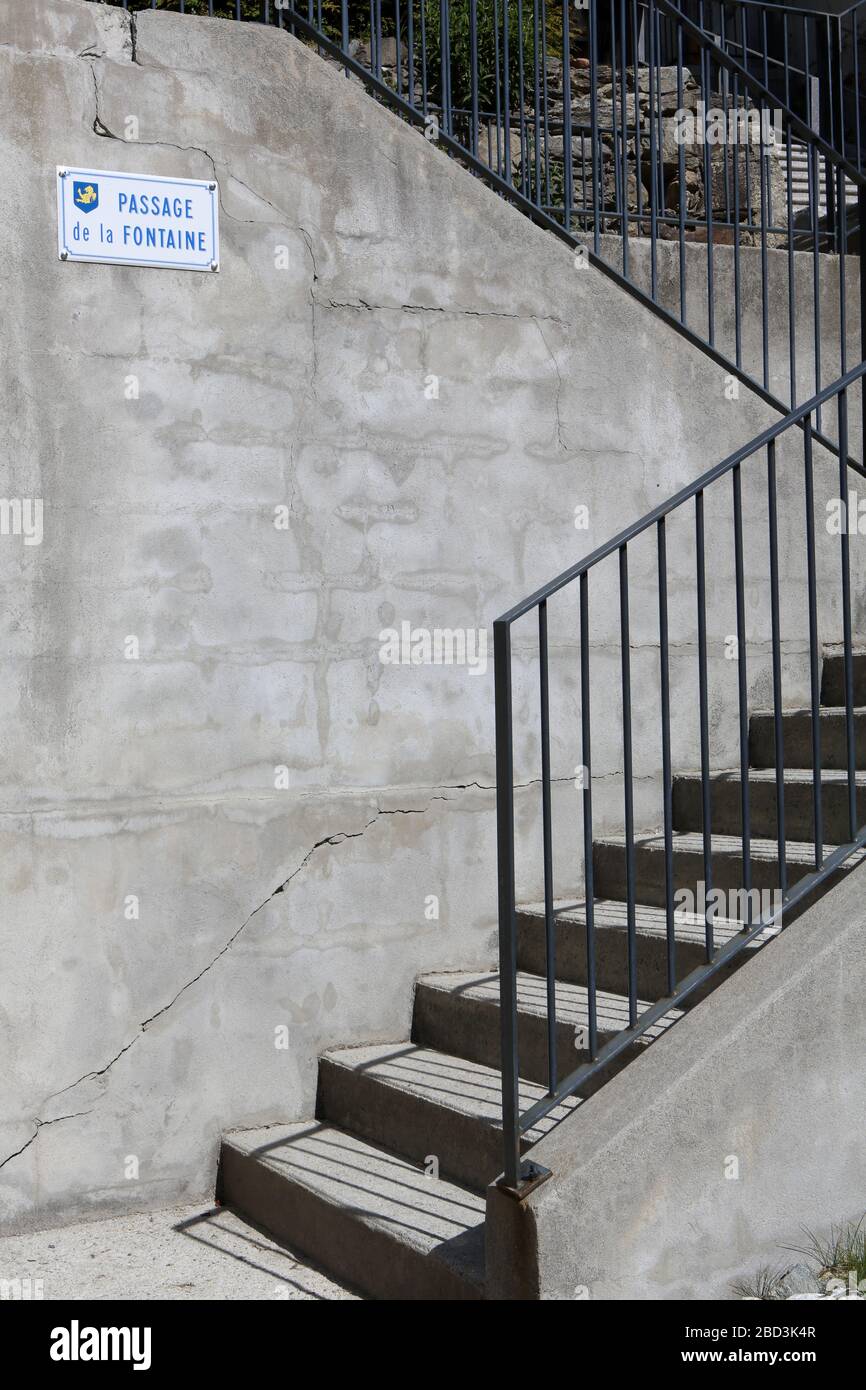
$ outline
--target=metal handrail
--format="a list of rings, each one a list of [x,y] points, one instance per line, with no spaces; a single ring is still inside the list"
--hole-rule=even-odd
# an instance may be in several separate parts
[[[651,0],[659,10],[682,26],[683,31],[695,40],[714,47],[714,60],[732,75],[736,75],[747,88],[755,99],[770,106],[778,106],[778,97],[725,50],[713,42],[709,34],[680,10],[674,0]],[[791,110],[784,110],[784,118],[792,134],[811,146],[831,162],[858,188],[866,188],[866,176],[854,165],[847,160],[843,153],[817,132]],[[733,0],[734,4],[743,0]]]
[[[813,18],[829,19],[843,18],[866,5],[866,0],[856,0],[844,11],[829,11],[819,7],[811,8],[775,3],[768,5],[767,0],[724,0],[724,3],[734,4],[741,7],[761,10],[772,8],[782,14],[789,14],[793,16],[806,15]],[[716,0],[720,4],[723,0]],[[713,0],[707,0],[708,4]]]
[[[761,935],[826,882],[837,869],[866,844],[866,829],[857,820],[849,536],[845,527],[841,534],[843,639],[849,842],[825,853],[821,806],[820,698],[812,418],[833,399],[837,402],[840,434],[839,499],[848,518],[848,468],[863,476],[864,464],[848,455],[848,390],[866,377],[866,360],[586,557],[494,621],[498,879],[504,1164],[500,1186],[519,1198],[539,1177],[534,1165],[522,1163],[522,1136],[581,1088]],[[724,476],[732,477],[735,542],[743,889],[751,892],[749,725],[744,598],[742,465],[767,451],[767,473],[779,881],[779,896],[772,909],[747,919],[741,931],[722,947],[715,945],[711,908],[705,918],[706,962],[677,982],[674,901],[671,738],[666,531],[667,518],[690,501],[695,503],[695,526],[704,879],[709,893],[713,880],[708,707],[704,493]],[[629,1025],[599,1047],[596,1009],[589,617],[589,574],[601,561],[619,557],[623,730]],[[589,1060],[561,1078],[556,1051],[556,957],[553,871],[548,644],[548,599],[576,580],[579,585],[581,740]],[[638,1015],[636,932],[635,842],[631,740],[628,549],[631,542],[654,527],[657,534],[666,907],[667,993]],[[547,1000],[548,1092],[521,1114],[518,1091],[519,1076],[511,648],[511,626],[534,610],[538,614],[542,828]],[[794,429],[802,429],[805,476],[815,870],[789,886],[786,853],[776,461],[777,441]]]
[[[410,122],[425,127],[432,112],[442,116],[436,143],[525,214],[576,250],[593,241],[585,260],[783,414],[780,422],[494,623],[503,1087],[504,1183],[513,1191],[521,1188],[520,1136],[536,1119],[550,1111],[764,931],[777,914],[753,923],[720,950],[707,920],[707,964],[677,983],[672,908],[668,898],[668,996],[638,1018],[635,970],[634,810],[631,787],[628,546],[637,535],[657,527],[663,700],[668,728],[664,740],[666,882],[670,885],[671,819],[670,683],[667,668],[665,519],[690,501],[694,502],[698,560],[701,744],[705,877],[711,879],[703,497],[705,490],[727,475],[733,478],[740,664],[740,748],[747,748],[740,467],[767,449],[773,630],[774,709],[779,752],[781,672],[775,482],[777,440],[794,429],[802,434],[808,498],[812,502],[812,448],[817,442],[839,456],[840,492],[846,503],[848,469],[864,470],[848,450],[848,392],[859,385],[866,429],[866,361],[847,371],[845,297],[848,236],[846,180],[857,190],[861,229],[866,221],[866,180],[838,149],[782,103],[783,130],[788,143],[787,232],[791,400],[785,403],[770,386],[767,296],[768,233],[779,228],[769,217],[765,137],[759,144],[759,220],[752,214],[748,154],[745,150],[747,218],[741,222],[738,140],[725,148],[726,228],[733,229],[736,350],[721,351],[713,330],[714,219],[711,194],[712,164],[704,143],[705,216],[687,213],[683,196],[684,153],[679,158],[680,316],[661,303],[655,280],[659,224],[671,223],[660,187],[662,125],[660,19],[673,27],[678,104],[682,108],[685,39],[691,39],[700,50],[700,88],[706,98],[715,72],[725,74],[723,100],[762,112],[780,107],[776,95],[669,0],[618,0],[610,7],[614,38],[609,126],[599,116],[599,0],[590,0],[590,159],[582,135],[579,162],[573,162],[571,92],[570,6],[562,0],[562,203],[549,198],[551,151],[546,59],[538,66],[538,5],[535,20],[533,111],[526,113],[523,70],[516,91],[509,87],[507,20],[497,32],[495,106],[506,155],[493,165],[480,156],[475,118],[480,114],[477,27],[479,0],[469,0],[472,65],[468,137],[454,127],[450,86],[448,0],[438,6],[445,37],[441,92],[432,101],[424,67],[419,95],[415,82],[416,51],[409,42],[409,82],[404,84],[398,44],[397,91],[383,79],[380,47],[372,69],[350,50],[350,6],[343,0],[340,35],[324,33],[311,0],[279,9],[274,21],[302,37]],[[598,1048],[593,984],[590,1011],[590,1062],[560,1081],[556,1070],[547,633],[547,599],[576,579],[580,592],[583,765],[590,771],[584,791],[584,852],[591,919],[592,889],[591,717],[589,703],[588,586],[591,569],[614,553],[619,556],[624,710],[628,710],[626,839],[628,865],[629,1027],[604,1047]],[[512,623],[537,608],[541,668],[545,915],[548,967],[549,1095],[520,1116],[518,1100],[513,772],[510,649]],[[856,826],[849,558],[847,536],[842,537],[850,842],[825,856],[821,825],[814,527],[807,541],[815,803],[816,872],[789,889],[785,878],[783,769],[777,756],[780,871],[785,909],[804,899],[866,841],[866,831]],[[763,372],[760,378],[746,368],[741,357],[739,260],[741,228],[759,236],[763,314]],[[815,393],[803,405],[797,402],[794,294],[795,231],[809,242],[813,271]],[[829,246],[838,252],[840,283],[840,379],[824,387],[821,378],[821,251]],[[687,314],[684,263],[687,232],[706,232],[708,327],[696,330]],[[804,231],[794,221],[790,153],[795,137],[809,148],[809,225]],[[633,35],[638,13],[648,21],[648,132],[642,132],[637,98],[639,61]],[[648,227],[652,274],[649,294],[631,273],[629,231]],[[600,253],[602,234],[617,232],[622,269]],[[837,401],[838,438],[824,434],[820,413]],[[516,178],[508,148],[516,119],[522,166]],[[833,217],[823,224],[820,209],[821,161]],[[650,193],[641,205],[644,141],[648,142]],[[628,208],[628,173],[637,171],[637,213]],[[748,778],[744,778],[744,863],[748,863]],[[414,16],[418,0],[393,0],[393,13]],[[371,0],[352,15],[369,10],[382,30],[382,0]],[[586,187],[588,163],[590,196],[572,198],[575,169]],[[616,185],[612,202],[599,190],[609,169]],[[861,277],[861,326],[866,335],[866,277]],[[736,172],[732,198],[726,190],[729,156]],[[594,936],[587,920],[587,959],[592,965]],[[496,0],[496,14],[507,16],[509,0]],[[627,118],[630,74],[634,119]]]
[[[333,33],[322,30],[317,0],[298,0],[267,12],[272,22],[289,30],[364,82],[373,95],[429,134],[430,118],[439,118],[434,142],[529,217],[585,256],[583,263],[599,270],[782,413],[825,385],[828,330],[820,283],[832,269],[823,251],[836,250],[844,287],[850,235],[866,224],[866,179],[830,144],[668,0],[589,0],[591,66],[590,109],[576,121],[571,99],[572,51],[570,5],[510,0],[459,0],[469,19],[469,111],[453,104],[451,69],[454,62],[448,0],[372,0],[356,8],[343,1]],[[761,120],[781,109],[783,144],[787,143],[787,178],[784,188],[770,174],[778,166],[762,131],[756,144],[734,132],[716,152],[703,141],[698,204],[691,202],[683,147],[674,179],[670,180],[659,80],[661,26],[674,35],[680,89],[689,72],[682,57],[685,43],[695,43],[700,53],[700,94],[706,106],[716,84],[724,86],[725,115],[742,108]],[[771,247],[788,248],[788,335],[786,372],[770,349],[769,278]],[[612,28],[612,96],[602,114],[598,97],[599,21],[607,5]],[[717,331],[718,261],[733,267],[734,333],[723,345]],[[743,339],[742,287],[744,274],[760,276],[761,342]],[[494,23],[495,61],[483,80],[494,83],[492,102],[480,101],[480,18]],[[793,151],[803,145],[808,149],[806,207],[794,207]],[[381,39],[386,19],[397,40],[398,69],[390,84],[383,75]],[[687,246],[694,241],[707,242],[705,284],[686,275]],[[496,108],[495,147],[484,158],[477,122],[485,103]],[[423,17],[435,14],[442,30],[440,89],[430,36],[425,47]],[[805,330],[795,283],[811,256],[812,295]],[[553,113],[548,61],[558,55],[562,73],[561,118]],[[639,22],[650,48],[640,67],[645,99],[628,93],[636,84]],[[839,317],[836,376],[847,368],[844,294]],[[520,36],[518,66],[506,19],[522,13],[528,29]],[[546,38],[555,11],[561,25],[561,45]],[[367,61],[351,45],[366,33]],[[835,450],[818,419],[815,436]],[[559,120],[559,151],[550,129]],[[848,207],[852,189],[858,198],[856,211]],[[659,274],[662,255],[670,274]]]
[[[643,517],[503,614],[495,622],[509,625],[601,561],[616,553],[623,546],[720,478],[791,428],[815,414],[822,406],[860,380],[866,373],[866,362],[859,365],[776,423]],[[866,477],[866,468],[863,463],[849,456],[847,463],[851,469]]]
[[[846,157],[850,149],[855,164],[862,171],[866,157],[866,93],[862,89],[859,51],[866,37],[865,0],[858,0],[846,10],[835,13],[755,0],[676,0],[678,7],[688,12],[721,47],[740,51],[748,68],[755,59],[769,85],[770,71],[783,90],[787,107],[796,104],[792,89],[799,81],[799,100],[805,104],[807,124],[818,129]],[[807,67],[802,70],[791,61],[791,47],[799,47]],[[853,60],[852,83],[843,78],[843,59],[848,54]],[[756,36],[753,28],[757,18],[761,32]],[[782,56],[769,52],[773,44]],[[728,32],[729,20],[734,32]]]

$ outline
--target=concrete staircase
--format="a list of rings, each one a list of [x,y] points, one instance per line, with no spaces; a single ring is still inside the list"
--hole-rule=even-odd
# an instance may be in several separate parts
[[[806,146],[799,141],[792,139],[790,156],[791,174],[791,199],[794,217],[798,225],[802,222],[808,226],[810,203],[809,155]],[[819,182],[818,197],[819,217],[823,218],[827,212],[826,179],[826,168],[823,160],[819,160],[818,178]],[[858,190],[850,180],[845,179],[846,203],[850,208],[856,209],[858,200]],[[788,149],[785,141],[779,147],[779,159],[784,172],[785,188],[787,183]]]
[[[498,976],[454,972],[423,976],[416,983],[411,1040],[332,1050],[320,1057],[317,1120],[232,1132],[223,1139],[217,1197],[357,1290],[377,1299],[483,1299],[485,1284],[485,1189],[501,1170]],[[598,1018],[600,1046],[628,1025],[624,843],[607,837],[595,843]],[[529,903],[518,913],[519,1025],[522,1111],[546,1094],[546,993],[543,907]],[[585,918],[581,902],[557,902],[557,1026],[561,1076],[588,1059]],[[637,934],[640,1011],[666,995],[666,940],[663,839],[652,835],[637,845]],[[790,882],[813,869],[810,711],[791,710],[784,715]],[[775,890],[778,880],[772,715],[757,713],[751,722],[754,887]],[[845,748],[837,740],[843,684],[842,658],[833,655],[824,661],[821,722],[829,769],[823,776],[826,840],[847,841],[846,791],[839,766]],[[714,885],[737,890],[743,882],[738,774],[717,774],[712,785]],[[703,875],[700,776],[684,774],[674,782],[674,884],[695,891]],[[683,1015],[672,1008],[579,1097],[571,1097],[524,1137],[527,1149],[554,1126],[580,1108],[588,1095],[643,1053]],[[677,913],[677,978],[705,962],[704,921],[698,913]],[[855,661],[855,700],[866,706],[866,653]],[[721,946],[740,928],[739,920],[717,921],[714,940]],[[857,711],[858,737],[866,738],[866,708]]]

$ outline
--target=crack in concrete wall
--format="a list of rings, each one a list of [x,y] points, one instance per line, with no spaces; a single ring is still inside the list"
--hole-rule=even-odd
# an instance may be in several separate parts
[[[260,29],[147,11],[117,23],[103,6],[44,0],[38,21],[11,0],[0,0],[18,47],[1,51],[0,138],[22,176],[0,238],[9,280],[5,323],[16,334],[17,380],[0,384],[18,490],[46,497],[51,521],[40,556],[0,549],[12,567],[0,850],[14,911],[8,931],[22,990],[3,1008],[12,1039],[12,1136],[3,1139],[3,1203],[17,1223],[125,1201],[117,1154],[141,1152],[140,1203],[209,1186],[219,1128],[312,1114],[317,1053],[328,1046],[408,1036],[412,981],[424,970],[488,969],[496,954],[492,681],[454,669],[385,665],[378,651],[381,629],[400,625],[487,631],[491,619],[768,424],[770,413],[745,390],[736,406],[723,401],[720,371],[599,274],[574,270],[572,255],[295,40]],[[121,163],[158,174],[213,178],[220,187],[223,271],[216,276],[59,264],[46,210],[46,149],[72,167]],[[533,645],[514,632],[514,732],[521,894],[538,897],[537,682]],[[595,623],[599,671],[596,826],[621,808],[617,626]],[[578,762],[576,624],[550,609],[549,649],[557,663],[552,756],[556,774]],[[631,633],[635,688],[649,699],[657,663],[657,595],[636,562]],[[575,890],[580,820],[571,776],[555,776],[557,875]],[[676,623],[690,575],[670,531],[671,652],[690,664],[690,628]],[[647,725],[635,737],[639,824],[653,824],[657,786]],[[796,677],[804,608],[782,545],[786,656]],[[140,665],[118,656],[118,634],[141,632]],[[727,557],[711,535],[708,571],[721,588]],[[277,1055],[271,1029],[286,1020],[292,1047]],[[123,917],[126,894],[141,896],[140,926]],[[680,707],[675,734],[687,741],[696,712]],[[575,503],[591,514],[591,535],[574,531]],[[141,387],[137,401],[120,399],[127,372]],[[289,770],[288,796],[273,787],[277,763]],[[289,509],[285,534],[273,528],[274,503]],[[768,649],[754,632],[754,681]],[[423,917],[426,896],[442,900],[435,924]],[[617,604],[602,576],[592,602]],[[428,373],[443,386],[436,402],[423,396]],[[289,243],[288,266],[275,267],[275,243]],[[127,140],[130,111],[147,138]]]

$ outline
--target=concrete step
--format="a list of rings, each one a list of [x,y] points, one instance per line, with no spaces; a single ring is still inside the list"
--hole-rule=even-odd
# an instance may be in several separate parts
[[[408,1042],[332,1050],[321,1056],[319,1071],[319,1109],[321,1118],[420,1165],[435,1157],[441,1175],[481,1192],[502,1170],[501,1105],[501,1078],[499,1070]],[[529,1148],[582,1102],[570,1097],[523,1136],[523,1148]],[[546,1088],[523,1080],[519,1086],[521,1113],[546,1094]]]
[[[803,769],[785,769],[785,834],[794,841],[809,841],[814,835],[813,813],[814,801],[812,771]],[[824,838],[835,843],[844,843],[850,840],[848,806],[847,775],[841,771],[827,771],[822,774],[821,804],[824,824]],[[741,780],[738,772],[715,774],[711,781],[711,828],[721,834],[736,836],[741,835]],[[778,836],[775,770],[754,770],[749,773],[750,813],[752,834],[769,840]],[[674,827],[678,831],[701,831],[703,826],[701,777],[695,773],[675,778],[673,786]],[[866,819],[866,773],[857,778],[859,819],[861,825]]]
[[[635,846],[637,897],[640,902],[663,907],[665,900],[664,837],[655,835],[638,839]],[[606,898],[625,899],[625,837],[605,837],[594,844],[595,886],[599,895]],[[678,832],[673,837],[675,890],[686,890],[694,896],[704,879],[703,835]],[[740,837],[712,834],[713,887],[733,895],[741,889],[743,881],[742,847]],[[755,838],[751,845],[752,889],[768,896],[768,904],[778,888],[777,846],[775,841]],[[789,841],[786,848],[789,886],[815,869],[813,844]],[[736,920],[745,918],[746,903],[732,900],[727,905],[726,917]],[[850,857],[841,873],[848,872],[863,860],[865,851]],[[837,873],[824,885],[823,892],[839,880]],[[785,921],[794,920],[796,909],[790,909]],[[824,855],[829,855],[834,847],[828,844]],[[813,893],[807,902],[813,902],[817,899]]]
[[[229,1133],[222,1142],[217,1196],[282,1241],[313,1259],[345,1282],[375,1299],[473,1300],[483,1297],[485,1199],[481,1196],[440,1178],[427,1177],[423,1169],[337,1128],[312,1121]]]
[[[596,900],[594,907],[596,979],[597,988],[619,994],[628,992],[627,909],[624,901]],[[644,998],[656,1001],[667,994],[667,934],[666,911],[661,907],[638,903],[636,907],[637,976],[639,991]],[[586,925],[585,904],[571,900],[556,900],[556,947],[555,970],[558,979],[581,985],[587,984]],[[521,905],[517,911],[518,968],[543,976],[546,971],[545,918],[543,903]],[[706,962],[704,917],[692,912],[678,912],[675,924],[675,974],[678,981]],[[715,941],[721,946],[740,930],[740,923],[721,920],[716,924]],[[690,1006],[715,988],[721,979],[715,976],[706,988],[696,992],[689,1001]],[[737,966],[748,956],[748,950],[738,959]]]
[[[812,768],[812,723],[811,710],[807,708],[785,712],[782,717],[783,752],[785,768]],[[821,768],[836,770],[847,768],[846,716],[844,708],[824,707],[820,711]],[[751,716],[750,725],[749,752],[751,765],[756,768],[775,767],[774,719],[772,712],[756,712]],[[857,708],[854,713],[855,731],[855,757],[857,768],[866,767],[866,708]]]
[[[442,1050],[495,1069],[500,1060],[500,1022],[499,977],[496,973],[477,974],[450,972],[423,976],[416,984],[412,1040],[421,1046]],[[547,1007],[547,980],[538,974],[518,974],[517,993],[520,1075],[543,1086],[548,1078]],[[590,1059],[588,993],[584,986],[561,982],[555,984],[556,1016],[557,1082]],[[629,1026],[628,999],[622,995],[596,989],[596,1016],[599,1047]],[[582,1089],[584,1097],[594,1092],[682,1016],[680,1010],[672,1010]],[[647,1000],[638,1001],[639,1014],[650,1006]]]
[[[825,656],[822,667],[821,698],[822,705],[833,707],[845,707],[844,657],[840,652]],[[853,652],[853,685],[855,705],[866,706],[866,652]]]

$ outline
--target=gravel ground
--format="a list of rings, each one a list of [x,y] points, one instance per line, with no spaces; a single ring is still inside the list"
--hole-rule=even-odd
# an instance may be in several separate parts
[[[124,1216],[0,1239],[0,1299],[21,1296],[13,1284],[11,1289],[2,1281],[21,1280],[24,1296],[38,1296],[37,1281],[42,1280],[42,1297],[47,1300],[338,1300],[358,1298],[300,1257],[274,1242],[227,1208],[181,1206],[159,1211]]]

